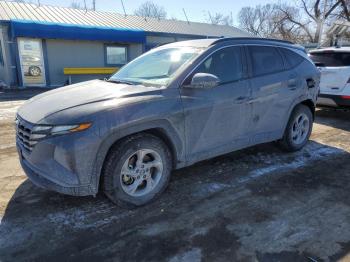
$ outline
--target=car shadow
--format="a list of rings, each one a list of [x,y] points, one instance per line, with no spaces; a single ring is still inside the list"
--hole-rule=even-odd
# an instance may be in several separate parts
[[[318,108],[316,111],[316,116],[315,121],[316,123],[325,125],[329,126],[346,131],[350,131],[350,110],[339,109],[325,108]]]
[[[285,153],[272,144],[260,145],[201,162],[193,166],[174,171],[169,188],[159,199],[145,206],[130,210],[122,209],[114,205],[100,193],[97,197],[70,197],[38,188],[27,180],[18,187],[8,203],[0,224],[0,261],[42,260],[47,261],[83,260],[93,261],[99,259],[115,261],[198,261],[202,258],[209,261],[250,260],[259,253],[259,258],[281,258],[293,261],[297,258],[305,259],[305,254],[315,259],[332,255],[340,258],[349,252],[350,235],[349,228],[350,201],[348,195],[350,188],[350,173],[349,152],[312,141],[301,151],[294,153]],[[345,250],[326,248],[343,242]],[[338,229],[333,231],[330,225]],[[337,167],[337,175],[333,172]]]
[[[52,90],[53,89],[37,88],[25,88],[27,89],[7,90],[5,91],[0,89],[0,102],[18,101],[21,100],[27,100],[35,96],[48,91]]]

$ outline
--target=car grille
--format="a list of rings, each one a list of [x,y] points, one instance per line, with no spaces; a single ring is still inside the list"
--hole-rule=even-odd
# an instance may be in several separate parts
[[[27,150],[27,151],[31,152],[36,144],[37,144],[37,141],[31,139],[31,137],[33,125],[17,117],[16,122],[16,131],[17,139],[21,146]]]

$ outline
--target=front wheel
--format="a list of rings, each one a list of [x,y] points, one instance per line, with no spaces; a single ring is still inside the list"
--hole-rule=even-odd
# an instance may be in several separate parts
[[[311,110],[307,106],[300,104],[293,111],[291,115],[284,134],[283,138],[279,141],[281,146],[286,150],[292,152],[297,151],[304,147],[308,141],[310,137],[312,130],[313,122],[313,118]]]
[[[170,151],[166,144],[159,138],[149,134],[139,134],[130,137],[115,145],[112,149],[106,160],[103,172],[103,188],[106,195],[115,203],[121,206],[126,207],[140,206],[145,204],[154,199],[162,193],[168,184],[172,167],[172,159]]]

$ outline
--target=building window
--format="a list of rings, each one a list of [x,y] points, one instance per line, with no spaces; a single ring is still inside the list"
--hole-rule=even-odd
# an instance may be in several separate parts
[[[127,47],[119,46],[106,46],[106,64],[109,65],[123,65],[127,63]]]

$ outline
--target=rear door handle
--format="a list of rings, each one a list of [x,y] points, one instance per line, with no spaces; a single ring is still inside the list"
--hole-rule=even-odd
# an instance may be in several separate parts
[[[289,74],[289,78],[287,82],[287,87],[291,90],[296,90],[297,88],[297,74],[294,73],[290,75]]]
[[[297,87],[297,80],[295,79],[289,79],[287,85],[288,88],[292,90],[295,90]]]

